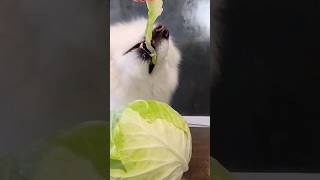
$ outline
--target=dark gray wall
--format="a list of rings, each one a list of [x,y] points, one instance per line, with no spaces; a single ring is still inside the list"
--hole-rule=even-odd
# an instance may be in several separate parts
[[[210,95],[210,62],[211,58],[210,45],[210,0],[168,0],[164,2],[164,9],[163,14],[159,17],[159,22],[167,26],[175,40],[182,54],[183,60],[180,69],[180,84],[173,100],[173,107],[184,115],[209,115]],[[146,17],[147,11],[145,4],[134,3],[133,0],[110,0],[110,19],[111,23],[128,20],[133,18],[142,16]]]
[[[7,152],[20,149],[31,142],[49,135],[59,130],[70,127],[83,121],[106,119],[107,101],[107,69],[105,48],[106,6],[104,0],[54,0],[1,0],[0,5],[0,156]]]
[[[212,94],[212,101],[213,127],[211,142],[212,155],[228,169],[234,171],[250,172],[254,171],[289,172],[320,172],[320,130],[319,96],[320,64],[319,44],[320,40],[320,10],[319,1],[310,1],[302,3],[298,1],[282,1],[272,0],[265,1],[247,0],[243,1],[219,0],[215,8],[215,19],[214,40],[217,44],[218,57],[220,62],[221,78]]]

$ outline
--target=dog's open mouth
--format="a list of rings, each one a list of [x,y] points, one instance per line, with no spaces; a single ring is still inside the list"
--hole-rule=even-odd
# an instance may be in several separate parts
[[[152,62],[151,52],[147,49],[145,41],[141,42],[140,42],[136,44],[136,45],[131,48],[126,52],[124,53],[126,54],[134,50],[137,50],[137,52],[142,60],[144,61],[148,61],[149,63],[149,74],[151,74],[155,66]],[[155,48],[155,43],[153,40],[152,43],[153,48]]]
[[[147,49],[146,44],[147,43],[143,42],[141,44],[140,42],[139,50],[140,52],[139,53],[142,59],[145,60],[149,61],[149,74],[151,74],[153,70],[155,65],[153,64],[151,60],[152,60],[151,52]],[[153,44],[151,45],[155,48]]]
[[[145,41],[142,41],[136,44],[124,53],[125,54],[126,54],[132,51],[133,50],[137,49],[138,48],[142,49],[143,50],[145,51],[142,51],[148,53],[149,57],[151,53],[146,47],[146,45]],[[151,44],[154,49],[155,47],[155,42],[153,39]]]
[[[139,46],[140,50],[141,48],[141,53],[144,57],[149,59],[150,57],[151,59],[151,52],[147,49],[146,44],[145,42],[141,42]]]
[[[148,61],[149,63],[149,74],[151,74],[155,66],[152,62],[151,52],[147,49],[145,41],[141,41],[132,47],[127,51],[123,54],[126,54],[134,50],[137,50],[139,55],[143,61]],[[154,49],[156,49],[156,47],[158,47],[162,40],[170,38],[169,37],[169,30],[164,26],[162,25],[158,25],[153,31],[151,44]]]

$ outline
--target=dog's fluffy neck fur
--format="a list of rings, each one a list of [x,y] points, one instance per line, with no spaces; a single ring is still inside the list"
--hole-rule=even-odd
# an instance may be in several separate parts
[[[180,60],[180,53],[170,38],[161,42],[156,49],[158,58],[157,59],[157,63],[150,75],[148,71],[148,66],[149,62],[145,62],[138,58],[136,53],[132,52],[125,54],[126,51],[142,40],[144,36],[144,30],[146,23],[146,19],[139,19],[128,22],[115,24],[110,28],[110,78],[111,82],[110,87],[110,106],[112,111],[128,103],[138,99],[153,99],[168,103],[169,103],[178,83],[178,67]]]

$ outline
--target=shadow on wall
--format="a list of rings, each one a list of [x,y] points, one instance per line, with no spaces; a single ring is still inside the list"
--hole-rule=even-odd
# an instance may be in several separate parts
[[[105,0],[94,0],[90,1],[82,0],[61,1],[37,0],[24,1],[16,0],[5,0],[0,2],[0,87],[0,113],[1,117],[0,132],[0,144],[6,144],[5,148],[0,146],[0,153],[24,146],[23,142],[27,144],[33,138],[46,136],[60,128],[65,128],[82,121],[106,119],[106,110],[107,104],[105,100],[107,96],[106,76],[105,35]]]

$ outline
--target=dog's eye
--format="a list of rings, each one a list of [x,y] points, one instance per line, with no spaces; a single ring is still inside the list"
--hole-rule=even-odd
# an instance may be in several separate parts
[[[127,51],[123,54],[126,54],[135,49],[139,47],[141,43],[140,41],[139,43],[138,43],[132,47]]]

